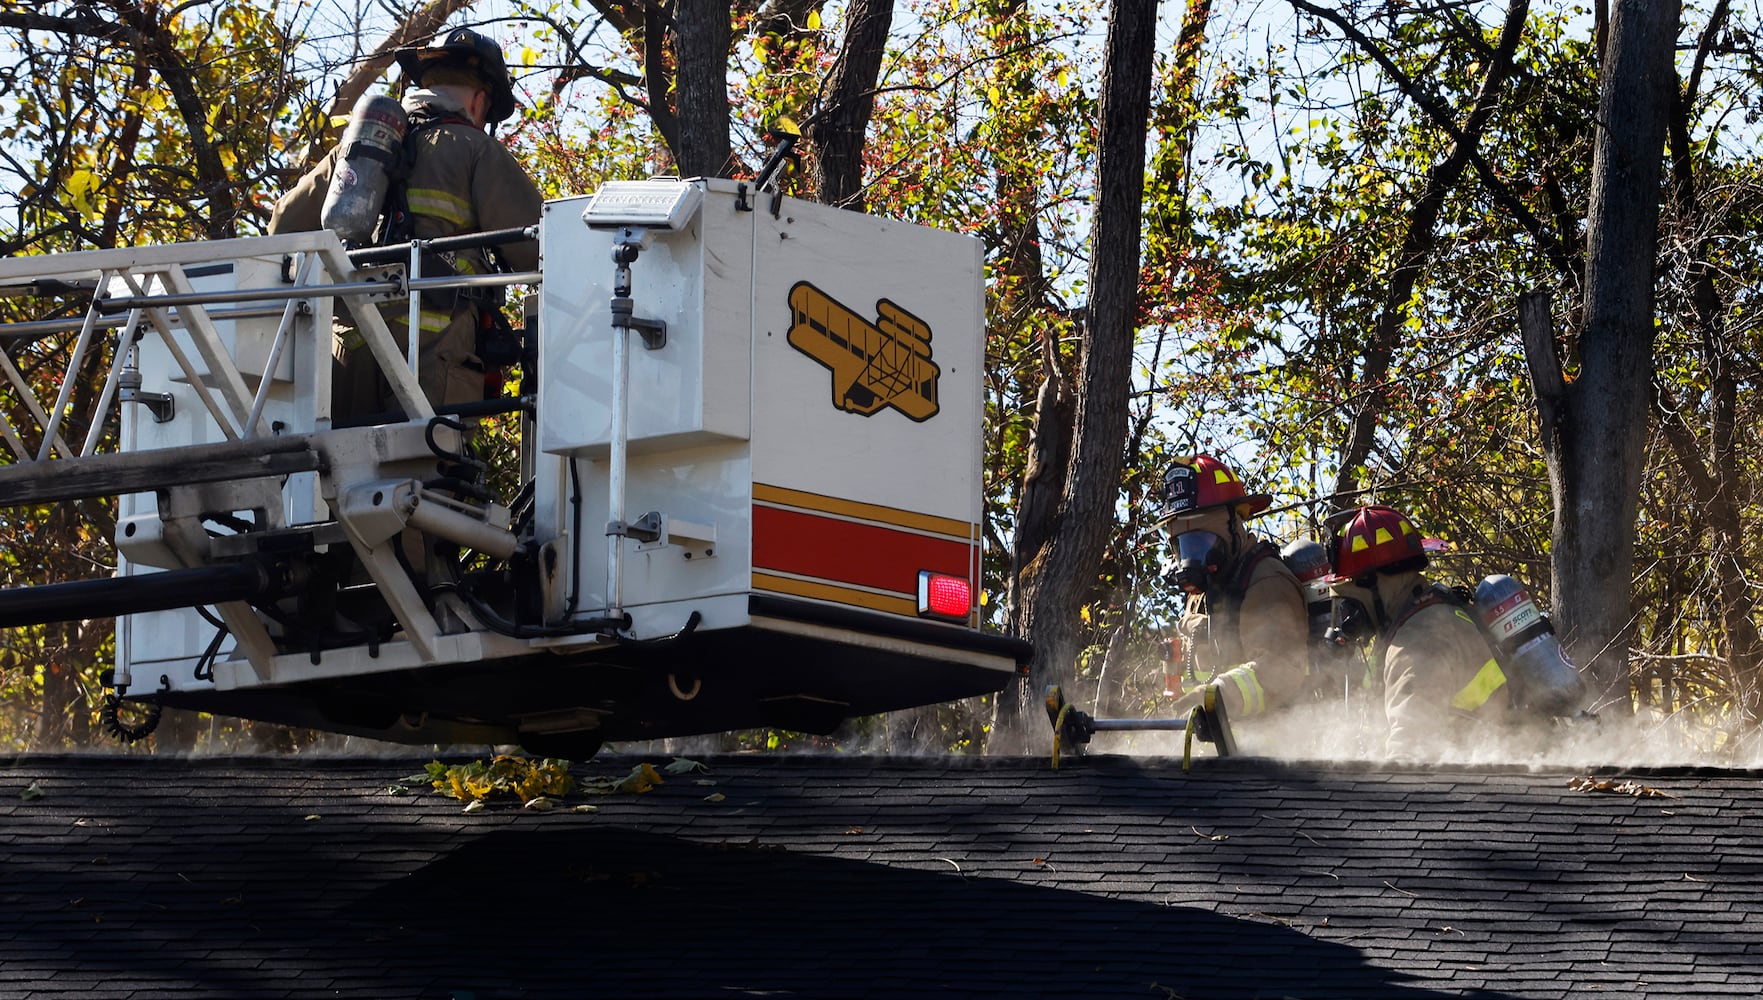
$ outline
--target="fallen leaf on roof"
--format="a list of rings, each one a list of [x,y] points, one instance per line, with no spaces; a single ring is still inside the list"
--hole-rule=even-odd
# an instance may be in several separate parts
[[[312,822],[322,819],[322,816],[318,814],[308,814],[303,817],[304,821]]]
[[[616,791],[636,794],[645,793],[664,783],[659,772],[651,764],[644,762],[634,767],[629,775],[614,786]]]
[[[676,775],[698,772],[708,773],[708,766],[700,762],[685,758],[675,757],[664,769],[667,774]]]
[[[21,800],[30,801],[44,797],[46,793],[36,781],[32,781],[25,789],[20,792],[19,797]]]
[[[704,801],[714,803],[718,803],[724,801],[726,797],[723,793],[713,793],[704,797]]]
[[[540,796],[531,799],[524,803],[523,808],[525,809],[542,812],[548,811],[554,808],[556,804],[555,800],[544,796]]]
[[[1600,792],[1651,798],[1657,797],[1670,798],[1676,797],[1655,788],[1649,787],[1632,780],[1617,781],[1594,779],[1588,776],[1581,776],[1569,780],[1568,787],[1583,792]]]
[[[590,804],[581,804],[573,807],[570,812],[579,813],[589,813],[597,811],[598,807]]]
[[[474,799],[466,804],[462,811],[464,813],[470,813],[481,810],[485,807],[485,801],[482,799]]]

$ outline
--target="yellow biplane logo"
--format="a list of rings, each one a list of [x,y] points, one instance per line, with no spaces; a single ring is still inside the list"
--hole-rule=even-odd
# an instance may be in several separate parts
[[[923,422],[938,413],[937,380],[941,370],[931,359],[931,330],[923,321],[885,299],[877,301],[877,322],[870,322],[807,282],[799,282],[790,290],[789,303],[793,316],[787,338],[790,345],[831,370],[834,407],[869,417],[887,405],[914,421]]]

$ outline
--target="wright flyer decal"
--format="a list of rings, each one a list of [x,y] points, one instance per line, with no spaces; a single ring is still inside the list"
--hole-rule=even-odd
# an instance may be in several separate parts
[[[924,321],[883,298],[876,303],[877,319],[873,324],[808,282],[797,282],[788,294],[792,320],[787,336],[788,344],[831,370],[833,404],[837,409],[868,416],[890,406],[915,422],[923,422],[938,414],[937,381],[941,370],[932,360],[931,331]]]

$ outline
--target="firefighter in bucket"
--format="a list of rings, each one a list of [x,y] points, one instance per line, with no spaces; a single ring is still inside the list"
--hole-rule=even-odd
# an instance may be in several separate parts
[[[1204,701],[1207,687],[1212,687],[1233,721],[1250,718],[1294,704],[1305,693],[1309,663],[1309,617],[1304,589],[1275,546],[1251,533],[1244,522],[1266,510],[1272,501],[1267,494],[1248,494],[1240,478],[1216,457],[1203,454],[1180,460],[1163,477],[1161,525],[1172,542],[1163,577],[1188,595],[1178,631],[1180,650],[1179,673],[1186,688],[1176,704],[1177,715]]]
[[[398,49],[396,57],[407,85],[402,103],[383,96],[364,98],[355,117],[378,114],[393,122],[381,137],[393,147],[379,150],[364,142],[340,143],[277,201],[268,231],[275,233],[331,228],[351,242],[383,245],[526,227],[539,222],[544,197],[520,164],[491,130],[516,111],[512,80],[497,43],[469,28],[456,28],[426,46]],[[436,407],[481,401],[486,396],[486,370],[509,364],[509,335],[496,323],[502,291],[492,293],[457,290],[425,293],[420,314],[419,384]],[[356,334],[344,331],[338,343],[334,417],[349,419],[383,414],[391,405],[387,386]],[[538,243],[522,240],[491,251],[476,249],[425,257],[425,277],[488,273],[498,258],[512,271],[532,271],[538,267]],[[407,338],[408,311],[388,308],[386,318],[396,339]]]

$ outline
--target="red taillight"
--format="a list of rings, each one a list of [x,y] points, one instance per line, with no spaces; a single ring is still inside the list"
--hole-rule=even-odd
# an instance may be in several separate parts
[[[966,578],[920,570],[918,581],[918,615],[965,621],[971,610],[971,586]]]

